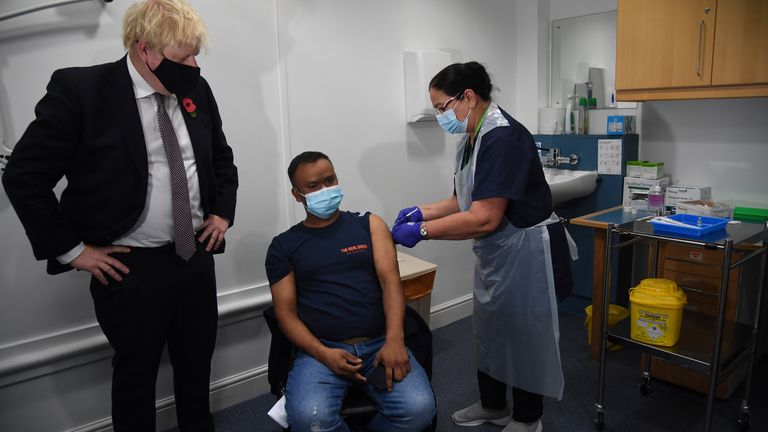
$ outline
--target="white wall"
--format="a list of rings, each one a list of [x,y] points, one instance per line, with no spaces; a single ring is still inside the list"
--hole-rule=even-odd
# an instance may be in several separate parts
[[[674,184],[711,185],[715,200],[724,200],[737,204],[768,206],[768,170],[763,169],[768,156],[768,123],[764,120],[768,114],[768,98],[750,99],[734,99],[648,102],[642,104],[640,147],[640,158],[665,163],[665,168]],[[550,16],[553,20],[617,10],[617,0],[551,0]]]
[[[536,130],[536,109],[547,104],[549,20],[615,10],[616,0],[484,0],[414,1],[268,0],[194,1],[210,29],[210,52],[199,59],[204,73],[215,91],[241,176],[237,221],[228,238],[228,253],[216,258],[221,322],[213,373],[214,408],[221,408],[266,390],[264,375],[269,336],[259,312],[270,301],[262,263],[270,237],[301,219],[302,209],[290,199],[284,171],[291,156],[308,149],[324,150],[334,160],[346,194],[344,209],[368,209],[391,221],[400,207],[439,199],[450,194],[454,141],[433,124],[404,124],[403,50],[446,49],[461,54],[459,61],[477,60],[487,65],[499,90],[493,97],[532,130]],[[72,272],[54,277],[45,276],[44,263],[35,262],[25,235],[4,194],[0,191],[0,402],[0,430],[96,430],[109,424],[110,351],[94,320],[85,274]],[[767,158],[766,99],[647,103],[641,157],[664,160],[675,181],[712,184],[717,199],[727,196],[767,203],[765,188],[768,181],[758,168]],[[15,143],[33,116],[33,110],[54,68],[112,61],[121,56],[120,21],[128,2],[87,2],[0,22],[0,114],[8,143]],[[433,324],[441,325],[469,313],[473,257],[466,242],[424,242],[409,252],[440,265],[432,305]],[[162,426],[173,424],[170,376],[165,364],[157,387]],[[27,5],[23,0],[4,0],[0,14]]]
[[[617,9],[617,0],[551,0],[551,20],[555,20],[605,12]]]
[[[282,180],[280,133],[280,102],[273,1],[262,1],[233,4],[225,15],[210,2],[199,2],[200,13],[206,17],[210,35],[210,53],[200,59],[204,74],[208,78],[220,105],[226,134],[235,152],[235,163],[241,167],[241,184],[235,226],[229,236],[228,253],[216,260],[220,292],[262,285],[265,278],[262,260],[271,235],[285,227],[284,197],[272,191],[262,191],[261,185],[274,185]],[[128,4],[119,2],[102,8],[98,3],[84,3],[43,12],[0,23],[0,66],[2,73],[0,91],[8,141],[15,144],[33,117],[33,108],[42,95],[51,73],[55,68],[99,63],[117,60],[124,54],[120,39],[121,18]],[[86,273],[72,272],[54,277],[45,275],[45,262],[35,262],[23,231],[3,191],[0,200],[0,222],[6,247],[2,250],[0,286],[12,302],[4,302],[0,320],[15,325],[0,325],[0,345],[47,334],[67,326],[79,326],[93,323]],[[226,48],[240,44],[242,38],[250,39],[247,54]]]
[[[460,53],[459,61],[478,60],[487,66],[501,92],[497,95],[500,101],[510,100],[514,83],[513,52],[514,28],[503,24],[514,17],[514,4],[506,2],[484,2],[484,7],[472,7],[465,1],[441,1],[438,9],[433,2],[410,2],[406,0],[383,2],[351,2],[340,0],[326,0],[322,2],[279,2],[281,56],[285,62],[288,114],[290,125],[290,154],[296,154],[308,150],[320,150],[328,154],[334,162],[346,195],[342,208],[354,210],[367,209],[391,222],[400,208],[447,198],[452,192],[452,169],[456,139],[445,134],[434,123],[409,125],[404,122],[405,97],[404,88],[403,50],[442,49]],[[413,254],[440,265],[431,304],[438,305],[468,294],[472,275],[473,258],[468,242],[425,242],[413,249]],[[468,30],[484,25],[498,30],[480,34]],[[297,203],[293,205],[298,217],[303,217],[303,211]],[[371,21],[360,17],[377,17]]]
[[[263,386],[269,334],[262,320],[258,318],[259,306],[270,302],[263,267],[264,252],[273,234],[287,227],[285,196],[274,189],[283,181],[283,130],[277,41],[275,0],[228,2],[226,7],[203,1],[195,1],[210,30],[210,52],[199,61],[217,97],[224,120],[225,132],[235,152],[235,162],[240,168],[241,185],[236,223],[229,235],[227,254],[216,258],[221,318],[213,369],[214,407],[220,407],[265,390]],[[75,429],[94,430],[109,423],[110,353],[93,314],[86,273],[72,272],[54,277],[45,274],[45,263],[34,261],[29,244],[4,192],[0,192],[0,231],[3,239],[0,259],[0,430],[50,431]],[[33,117],[34,104],[41,98],[50,75],[56,68],[114,61],[124,55],[120,40],[121,20],[129,2],[112,3],[86,2],[28,15],[0,23],[0,109],[8,143],[15,143]],[[169,415],[160,415],[160,425],[169,426],[173,418],[172,387],[166,362],[158,382],[158,406]],[[29,4],[16,0],[10,4],[4,1],[0,14]]]
[[[643,159],[664,162],[666,171],[674,184],[700,185],[711,186],[714,199],[744,205],[755,205],[768,208],[768,171],[766,167],[768,156],[768,98],[748,99],[733,99],[651,102],[643,104],[643,133],[640,155]]]
[[[264,378],[269,336],[259,312],[270,300],[263,268],[264,253],[272,236],[300,220],[304,211],[290,199],[284,171],[291,156],[308,149],[324,150],[334,161],[346,194],[343,209],[368,209],[391,221],[401,207],[441,199],[451,194],[455,139],[446,136],[435,124],[405,125],[403,50],[444,48],[461,54],[460,61],[477,60],[487,65],[499,90],[495,99],[535,131],[536,105],[546,84],[547,34],[534,24],[548,23],[549,8],[532,6],[530,2],[453,0],[445,1],[237,0],[218,2],[191,0],[204,18],[210,32],[210,51],[198,60],[218,99],[227,136],[234,150],[241,181],[235,227],[228,234],[228,253],[216,258],[221,320],[213,373],[214,408],[220,408],[267,390]],[[109,348],[95,323],[85,275],[76,271],[54,277],[45,275],[45,263],[34,261],[30,246],[4,192],[0,191],[0,230],[3,244],[0,260],[0,430],[96,430],[109,424]],[[15,143],[33,117],[34,104],[40,99],[51,72],[56,68],[113,61],[121,57],[120,21],[129,2],[85,2],[0,22],[0,110],[8,143]],[[424,242],[409,252],[439,265],[432,304],[433,323],[444,324],[469,313],[474,258],[467,242]],[[157,385],[162,427],[173,424],[170,375],[165,364]],[[0,5],[0,14],[26,5],[22,0],[11,0]]]

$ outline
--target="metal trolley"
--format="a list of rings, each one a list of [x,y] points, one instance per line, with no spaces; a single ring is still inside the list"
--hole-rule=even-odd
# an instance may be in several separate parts
[[[743,364],[749,361],[745,393],[741,404],[738,422],[743,430],[748,430],[750,421],[749,399],[758,341],[758,330],[768,254],[768,224],[746,223],[730,224],[724,229],[698,237],[655,231],[651,223],[644,219],[619,225],[609,224],[606,248],[606,272],[601,300],[604,314],[600,331],[599,384],[594,423],[597,430],[605,428],[605,402],[606,346],[608,341],[636,348],[649,354],[640,386],[641,393],[646,396],[650,379],[650,359],[655,357],[708,374],[710,378],[707,397],[704,431],[709,432],[711,428],[713,408],[717,384]],[[722,272],[719,294],[718,313],[715,317],[688,310],[684,312],[680,338],[676,345],[669,348],[647,344],[631,339],[628,320],[611,329],[607,327],[610,294],[613,282],[614,252],[623,247],[634,244],[643,239],[650,240],[653,253],[651,273],[654,278],[658,273],[659,242],[668,242],[723,251]],[[731,270],[753,259],[760,259],[758,285],[754,319],[751,326],[725,320],[727,289]],[[732,253],[736,245],[751,246],[749,254],[732,263]]]

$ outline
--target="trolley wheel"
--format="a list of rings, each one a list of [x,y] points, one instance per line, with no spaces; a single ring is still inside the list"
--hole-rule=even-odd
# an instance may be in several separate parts
[[[745,412],[742,412],[738,421],[738,425],[739,423],[740,430],[745,431],[749,430],[750,426],[750,417],[749,413]]]
[[[594,421],[595,427],[598,431],[602,431],[603,430],[605,426],[604,417],[604,413],[602,412],[597,412]]]
[[[640,391],[641,396],[645,396],[649,395],[651,391],[650,380],[651,379],[643,377],[641,384],[639,385]]]

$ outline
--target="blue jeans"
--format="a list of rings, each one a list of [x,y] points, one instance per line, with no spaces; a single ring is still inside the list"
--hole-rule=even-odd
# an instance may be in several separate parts
[[[288,420],[293,432],[316,431],[349,431],[349,428],[339,414],[344,399],[353,386],[357,386],[372,399],[378,407],[378,412],[371,420],[367,427],[376,432],[395,431],[419,432],[426,428],[431,422],[436,412],[435,399],[428,379],[423,369],[409,351],[411,370],[404,380],[394,383],[392,391],[381,390],[367,383],[360,383],[338,376],[324,364],[303,351],[299,351],[294,358],[293,365],[288,377],[285,394]],[[330,348],[339,348],[349,352],[362,359],[364,363],[361,373],[364,377],[372,369],[375,356],[385,342],[383,337],[360,344],[351,345],[322,340],[323,344]]]

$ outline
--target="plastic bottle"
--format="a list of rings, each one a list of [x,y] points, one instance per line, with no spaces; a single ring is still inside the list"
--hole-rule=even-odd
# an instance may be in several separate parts
[[[648,193],[647,208],[649,211],[653,211],[659,213],[664,209],[664,192],[659,184],[656,184],[650,188]]]
[[[565,124],[564,133],[567,134],[574,134],[574,118],[573,109],[572,96],[569,96],[569,100],[566,106],[564,124]]]
[[[571,129],[573,134],[580,134],[579,125],[581,124],[579,115],[580,115],[579,107],[577,102],[575,100],[571,114]]]
[[[582,135],[588,133],[588,109],[587,100],[584,96],[579,99],[578,116],[577,127],[578,131],[577,134]]]

